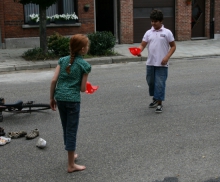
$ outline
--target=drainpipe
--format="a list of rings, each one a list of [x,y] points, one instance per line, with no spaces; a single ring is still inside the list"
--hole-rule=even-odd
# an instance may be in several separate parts
[[[5,43],[2,42],[2,37],[1,26],[0,28],[0,49],[6,49],[6,47]]]
[[[94,0],[94,32],[96,32],[96,0]]]
[[[4,8],[4,4],[2,0],[1,2],[1,6],[0,11],[4,12],[2,13],[2,17],[1,18],[3,19],[0,19],[1,20],[0,23],[0,47],[1,49],[5,49],[6,47],[5,43],[3,43],[4,41],[3,37],[2,32],[3,29],[4,31],[4,13],[5,15]],[[6,32],[3,31],[3,32],[4,33]],[[5,36],[4,37],[5,39]]]
[[[118,23],[117,25],[118,27],[118,44],[122,43],[121,42],[121,0],[118,0],[117,3],[117,13],[118,17],[117,15],[118,22],[117,20]]]
[[[114,34],[116,38],[116,43],[120,42],[118,40],[118,5],[117,0],[114,0],[113,4],[114,2]]]
[[[1,30],[1,26],[0,28],[0,48],[2,48],[2,37]]]

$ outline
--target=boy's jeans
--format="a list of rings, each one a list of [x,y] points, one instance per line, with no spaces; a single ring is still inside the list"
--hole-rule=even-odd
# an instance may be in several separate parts
[[[146,78],[149,88],[149,95],[152,96],[153,96],[153,98],[160,101],[164,101],[165,99],[165,93],[166,81],[168,74],[168,67],[164,67],[150,66],[147,65],[146,68]]]
[[[59,110],[60,117],[63,129],[63,134],[64,140],[65,150],[70,151],[75,151],[76,147],[76,139],[79,121],[80,105],[80,103],[78,102],[71,102],[61,101],[57,101],[57,105]]]

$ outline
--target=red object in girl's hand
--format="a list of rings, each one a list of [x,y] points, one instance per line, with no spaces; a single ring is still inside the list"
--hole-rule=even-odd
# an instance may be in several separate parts
[[[92,83],[88,82],[86,84],[86,89],[85,93],[89,94],[93,94],[99,87],[100,86],[94,86],[90,84]]]
[[[129,49],[132,55],[133,54],[135,56],[136,56],[140,55],[141,51],[141,49],[137,47],[133,47],[129,48]]]

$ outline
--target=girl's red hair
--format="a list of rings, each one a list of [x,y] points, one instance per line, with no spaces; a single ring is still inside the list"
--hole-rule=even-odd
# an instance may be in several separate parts
[[[87,46],[88,42],[88,37],[86,35],[80,34],[77,34],[73,35],[70,39],[70,46],[69,44],[70,52],[70,62],[66,69],[66,71],[69,75],[70,71],[70,68],[74,61],[76,54],[80,54],[79,53],[82,49],[82,48]]]

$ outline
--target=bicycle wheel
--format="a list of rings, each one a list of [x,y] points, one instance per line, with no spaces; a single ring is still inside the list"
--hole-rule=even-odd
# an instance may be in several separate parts
[[[22,105],[22,109],[17,111],[18,112],[34,112],[44,110],[50,109],[50,105],[49,104],[45,104],[39,103],[40,104],[35,103],[37,104],[29,103],[25,103]]]

